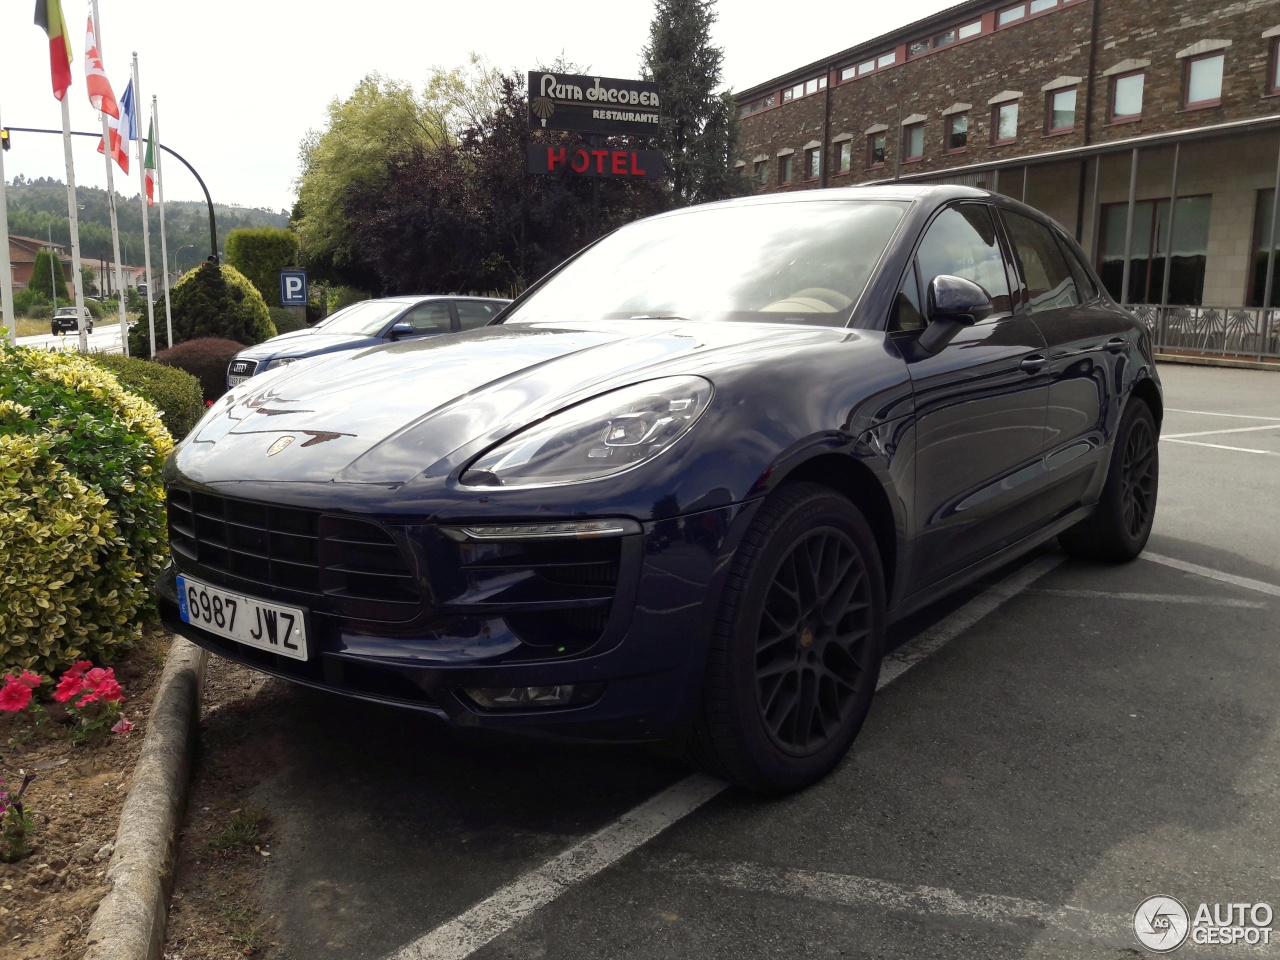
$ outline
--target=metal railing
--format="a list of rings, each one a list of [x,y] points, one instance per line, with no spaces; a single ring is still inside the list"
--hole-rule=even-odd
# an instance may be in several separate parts
[[[1152,335],[1156,351],[1248,359],[1280,358],[1280,309],[1245,307],[1129,305],[1127,309],[1146,324]]]

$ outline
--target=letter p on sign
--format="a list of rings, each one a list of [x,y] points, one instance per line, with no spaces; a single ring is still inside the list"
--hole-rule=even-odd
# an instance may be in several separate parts
[[[301,306],[305,307],[308,301],[307,280],[307,275],[305,271],[280,271],[280,299],[282,306]]]

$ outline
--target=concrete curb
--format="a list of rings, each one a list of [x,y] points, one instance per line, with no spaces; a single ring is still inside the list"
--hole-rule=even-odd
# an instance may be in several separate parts
[[[111,888],[99,905],[90,926],[85,960],[160,960],[167,913],[166,900],[172,880],[173,861],[186,798],[198,720],[207,653],[185,639],[174,637],[149,719],[145,740],[124,805],[107,876]]]
[[[1280,363],[1229,358],[1157,353],[1154,359],[1160,363],[1171,363],[1243,369],[1250,369],[1280,371]]]

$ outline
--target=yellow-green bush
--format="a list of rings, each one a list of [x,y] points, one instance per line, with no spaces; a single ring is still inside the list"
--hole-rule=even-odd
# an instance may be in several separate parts
[[[173,442],[151,404],[124,390],[111,375],[74,354],[48,353],[0,345],[0,672],[23,668],[49,672],[79,658],[110,662],[117,650],[140,636],[142,622],[155,617],[155,601],[151,585],[167,557],[163,485],[159,473]]]

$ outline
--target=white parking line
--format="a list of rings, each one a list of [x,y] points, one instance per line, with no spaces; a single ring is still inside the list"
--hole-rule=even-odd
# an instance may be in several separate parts
[[[1192,440],[1181,439],[1161,438],[1170,443],[1192,445],[1196,446],[1262,455],[1280,456],[1279,452],[1252,448],[1243,448],[1232,446]]]
[[[1163,604],[1201,605],[1251,609],[1265,609],[1268,605],[1263,602],[1226,598],[1147,593],[1098,591],[1092,590],[1034,588],[1028,592],[1046,596],[1085,599],[1106,599],[1139,602],[1151,602]]]
[[[612,823],[502,887],[461,914],[392,954],[388,960],[462,960],[577,884],[597,874],[720,794],[729,784],[701,774],[694,773],[626,813]],[[883,688],[1061,563],[1063,554],[1041,556],[985,591],[888,656],[882,667],[877,689]]]
[[[1240,419],[1263,420],[1280,422],[1280,417],[1271,417],[1255,415],[1248,415],[1216,412],[1170,408],[1166,408],[1166,413],[1178,413],[1205,416],[1226,417]]]
[[[1057,906],[1016,897],[988,894],[963,895],[952,889],[920,885],[910,886],[860,876],[732,861],[707,860],[678,853],[655,864],[656,869],[696,883],[851,907],[871,906],[878,911],[897,911],[917,918],[952,917],[1026,929],[1046,928],[1052,933],[1077,942],[1099,943],[1122,949],[1133,946],[1132,917],[1108,915],[1070,906]]]
[[[1161,440],[1170,440],[1195,437],[1273,430],[1280,430],[1280,422],[1254,426],[1202,431],[1176,434],[1162,436]]]
[[[1266,582],[1243,577],[1169,557],[1144,551],[1140,558],[1196,575],[1251,590],[1271,596],[1280,597],[1280,587]]]

